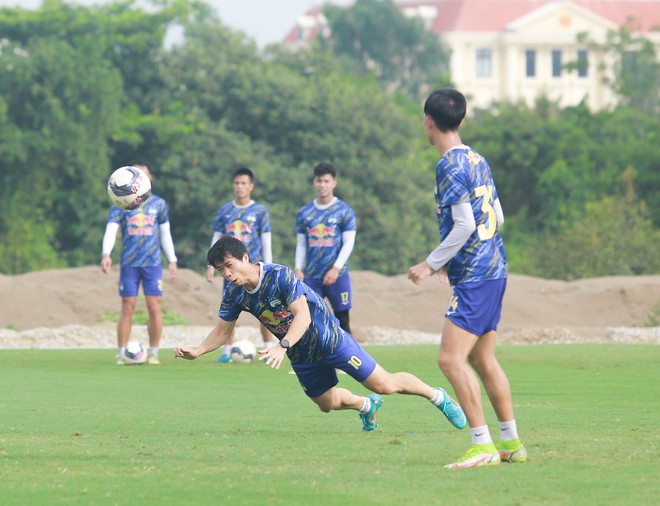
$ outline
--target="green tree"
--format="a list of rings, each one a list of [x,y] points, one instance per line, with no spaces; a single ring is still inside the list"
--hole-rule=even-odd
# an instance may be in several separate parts
[[[619,99],[619,105],[632,108],[639,111],[647,111],[656,115],[660,114],[660,58],[655,44],[649,39],[635,33],[635,19],[629,19],[626,25],[616,30],[608,30],[605,42],[600,43],[594,40],[589,33],[585,32],[578,34],[577,39],[579,43],[584,44],[593,52],[604,56],[598,67],[603,82],[609,86],[615,92]],[[569,63],[568,68],[573,69],[585,65],[586,61],[577,61]]]
[[[359,74],[373,73],[390,89],[398,90],[413,98],[420,98],[431,89],[449,83],[449,53],[438,37],[425,27],[422,20],[406,17],[392,0],[357,0],[353,6],[346,8],[325,4],[323,11],[328,21],[330,30],[326,34],[322,31],[320,35],[320,42],[322,46],[330,48],[335,55],[349,57],[355,66],[355,72]]]
[[[604,196],[597,200],[585,203],[583,216],[566,223],[565,228],[558,233],[541,237],[533,251],[533,257],[536,263],[535,274],[545,277],[563,279],[575,279],[611,275],[624,275],[657,274],[660,270],[660,256],[656,244],[660,244],[660,231],[653,228],[646,205],[638,199],[634,187],[635,172],[629,167],[622,175],[622,189],[618,195]]]

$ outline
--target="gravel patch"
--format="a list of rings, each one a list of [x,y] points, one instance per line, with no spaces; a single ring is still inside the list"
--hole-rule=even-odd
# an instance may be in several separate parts
[[[660,327],[648,328],[644,327],[558,328],[526,328],[501,331],[497,339],[502,344],[660,344]],[[0,329],[0,349],[103,349],[116,347],[116,333],[113,325],[98,325],[92,326],[69,325],[55,328],[43,327],[20,331],[8,329]],[[363,344],[372,345],[429,344],[439,345],[441,338],[440,334],[380,327],[355,328],[356,338]],[[187,326],[169,326],[164,328],[161,343],[161,348],[171,348],[181,345],[194,346],[201,342],[213,327]],[[237,326],[235,339],[249,339],[257,345],[262,344],[259,328],[250,326]],[[131,339],[149,343],[146,325],[134,325]]]

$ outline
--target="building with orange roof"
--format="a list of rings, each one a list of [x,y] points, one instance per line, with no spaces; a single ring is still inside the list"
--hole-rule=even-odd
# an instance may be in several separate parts
[[[422,19],[426,28],[439,35],[451,51],[450,70],[453,84],[468,96],[473,107],[487,107],[495,101],[524,102],[531,106],[538,97],[544,96],[562,106],[575,105],[585,100],[590,109],[597,110],[615,105],[615,96],[604,82],[599,66],[611,67],[604,54],[597,54],[576,40],[579,33],[586,32],[593,41],[605,42],[607,33],[625,26],[660,46],[660,0],[439,0],[435,1],[397,1],[397,5],[406,16]],[[322,32],[328,33],[330,29],[321,9],[312,9],[299,18],[282,43],[293,47],[307,45]],[[583,69],[568,71],[564,65],[578,60],[587,62]]]

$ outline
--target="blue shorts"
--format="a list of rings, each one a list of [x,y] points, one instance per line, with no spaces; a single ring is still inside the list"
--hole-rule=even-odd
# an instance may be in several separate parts
[[[481,336],[496,329],[501,317],[502,302],[507,282],[506,278],[473,283],[462,283],[455,286],[450,304],[445,316],[460,328],[478,336]]]
[[[345,311],[351,309],[352,305],[352,292],[349,272],[347,269],[343,274],[339,276],[334,284],[327,286],[323,285],[323,279],[314,279],[305,277],[304,282],[307,285],[323,298],[327,297],[334,312],[341,311]]]
[[[323,357],[320,361],[309,364],[291,364],[306,395],[312,398],[318,397],[338,384],[336,369],[342,370],[359,382],[366,380],[373,372],[377,364],[375,360],[361,347],[353,337],[344,332],[344,339],[341,345],[330,355]]]
[[[143,292],[145,296],[163,296],[162,266],[158,265],[159,266],[140,267],[121,266],[120,270],[119,289],[119,295],[122,297],[137,297],[141,281]]]

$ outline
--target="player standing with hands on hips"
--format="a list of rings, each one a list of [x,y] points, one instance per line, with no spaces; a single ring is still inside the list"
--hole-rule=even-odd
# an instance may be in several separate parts
[[[117,365],[123,364],[122,354],[131,334],[133,314],[135,310],[140,282],[144,293],[149,318],[148,322],[149,348],[147,362],[153,365],[159,364],[158,351],[163,326],[161,304],[163,292],[161,252],[162,248],[169,262],[170,281],[174,282],[177,272],[177,259],[170,230],[168,206],[164,199],[152,193],[148,200],[139,209],[123,210],[114,205],[110,210],[102,243],[101,271],[108,274],[112,264],[111,255],[120,227],[122,232],[122,250],[120,262],[119,294],[121,298],[121,310],[117,326],[117,336],[118,346],[116,360]],[[129,164],[144,172],[151,179],[151,174],[147,163],[138,160]]]
[[[350,326],[349,311],[352,306],[352,292],[348,264],[348,260],[353,249],[356,235],[356,220],[354,210],[347,204],[333,195],[337,183],[336,179],[337,169],[332,163],[320,163],[314,169],[313,186],[317,195],[316,199],[302,208],[298,213],[296,219],[297,244],[295,254],[295,276],[303,281],[323,298],[327,297],[335,315],[344,331],[351,333]]]
[[[272,241],[270,221],[270,216],[267,208],[251,199],[251,194],[254,188],[254,174],[248,167],[240,167],[233,174],[233,184],[234,200],[227,202],[220,207],[214,220],[211,247],[222,235],[230,235],[239,239],[244,243],[251,259],[268,263],[272,262]],[[223,352],[216,362],[220,363],[232,363],[231,352],[234,336],[232,335],[224,345]],[[276,340],[263,324],[260,327],[263,342],[266,349],[276,344]],[[212,266],[207,266],[207,281],[213,282],[215,270]],[[225,279],[224,288],[229,283]]]
[[[279,340],[278,345],[258,352],[271,368],[279,369],[287,355],[305,393],[324,412],[348,409],[358,411],[364,432],[372,432],[377,427],[375,416],[383,401],[380,395],[397,393],[415,395],[426,398],[445,415],[452,425],[460,429],[467,423],[462,410],[443,389],[429,386],[413,375],[405,372],[390,373],[383,369],[357,342],[353,337],[342,329],[322,298],[317,293],[296,277],[290,268],[276,264],[252,263],[243,243],[237,239],[227,235],[220,238],[209,251],[207,256],[208,264],[216,268],[229,283],[225,288],[216,325],[202,344],[195,348],[181,347],[174,350],[174,357],[191,360],[216,349],[228,339],[241,312],[247,311],[262,321]],[[338,387],[337,369],[341,369],[374,393],[367,397],[355,395],[347,389]]]
[[[464,468],[498,464],[502,461],[525,462],[527,458],[526,450],[519,439],[512,404],[510,384],[494,353],[497,327],[500,318],[507,277],[507,263],[502,238],[498,229],[503,223],[503,213],[488,163],[480,154],[462,143],[458,131],[466,113],[466,99],[458,90],[446,88],[431,93],[424,106],[424,129],[430,143],[435,146],[441,158],[437,165],[435,193],[440,236],[440,244],[424,261],[410,268],[408,276],[416,285],[439,271],[442,282],[449,282],[455,289],[446,314],[438,362],[441,369],[452,385],[465,412],[472,436],[472,447],[457,461],[444,467]],[[481,379],[499,421],[501,440],[497,447],[493,444],[483,410],[479,383],[468,362]]]

